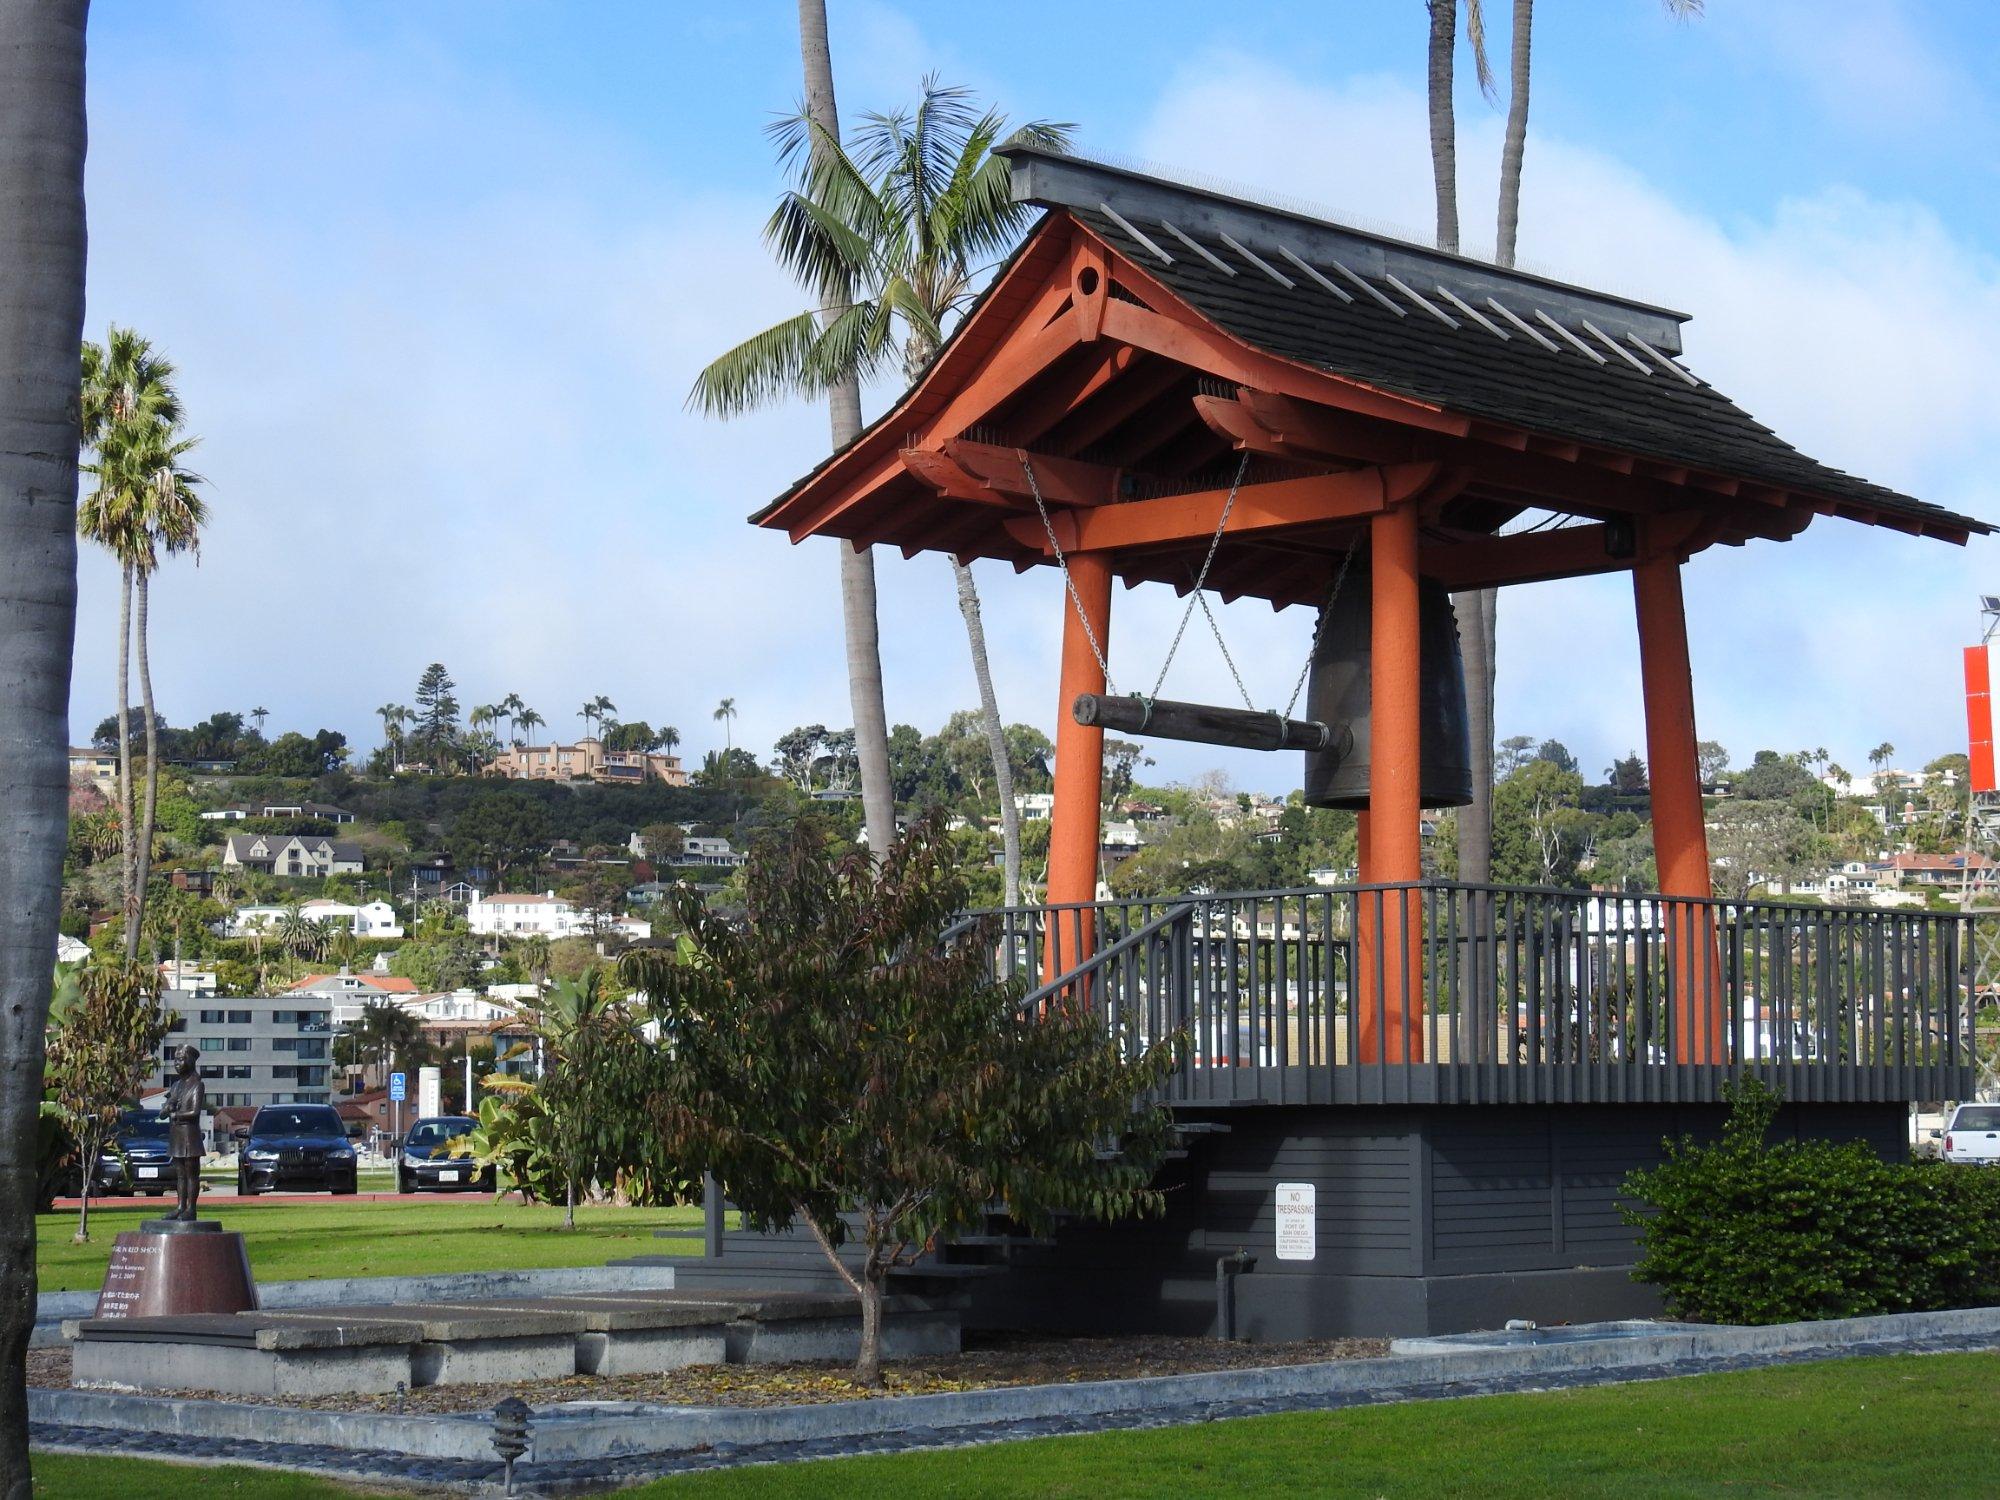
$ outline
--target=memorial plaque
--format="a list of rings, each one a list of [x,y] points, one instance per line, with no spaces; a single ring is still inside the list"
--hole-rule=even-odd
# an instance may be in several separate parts
[[[217,1221],[145,1220],[139,1232],[121,1232],[116,1238],[94,1316],[105,1319],[198,1313],[232,1313],[257,1309],[258,1302],[243,1235],[224,1230]]]
[[[1276,1189],[1276,1233],[1275,1253],[1278,1260],[1309,1261],[1316,1259],[1316,1187],[1309,1183],[1279,1183]]]

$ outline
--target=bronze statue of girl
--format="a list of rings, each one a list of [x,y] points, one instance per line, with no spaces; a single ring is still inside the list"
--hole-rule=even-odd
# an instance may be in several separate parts
[[[168,1146],[176,1176],[177,1206],[170,1219],[193,1222],[197,1215],[201,1159],[203,1154],[202,1119],[205,1108],[205,1086],[198,1073],[199,1050],[192,1046],[182,1046],[177,1055],[177,1076],[168,1088],[164,1111],[169,1124]]]

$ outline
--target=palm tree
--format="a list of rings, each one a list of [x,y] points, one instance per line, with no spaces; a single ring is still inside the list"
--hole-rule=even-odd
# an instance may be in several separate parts
[[[586,700],[578,712],[584,724],[587,736],[590,729],[591,723],[596,713],[595,700]]]
[[[306,915],[299,904],[294,903],[287,906],[279,917],[274,935],[279,945],[292,956],[303,959],[317,959],[325,954],[329,934],[322,923]]]
[[[148,893],[156,815],[159,767],[157,732],[159,721],[151,683],[149,655],[149,583],[160,553],[198,552],[200,530],[207,518],[206,507],[194,491],[201,478],[182,468],[179,461],[198,440],[173,438],[167,428],[158,424],[140,435],[128,457],[128,480],[145,496],[145,517],[151,540],[155,543],[135,571],[135,647],[146,735],[146,767],[135,875],[136,906],[142,926]],[[137,957],[138,935],[128,928],[126,938],[127,960]]]
[[[350,1030],[350,1044],[356,1061],[365,1067],[372,1059],[378,1082],[388,1072],[391,1059],[399,1055],[407,1059],[420,1051],[422,1044],[421,1024],[416,1017],[399,1006],[384,1001],[370,1001],[363,1006],[360,1017]]]
[[[782,200],[769,233],[782,259],[810,285],[839,285],[853,300],[845,314],[816,331],[812,314],[802,314],[747,341],[709,365],[698,381],[693,398],[705,409],[726,415],[794,391],[822,389],[836,375],[852,372],[865,377],[894,362],[912,382],[935,355],[950,324],[976,297],[980,270],[1019,237],[1031,214],[1010,192],[1008,165],[989,151],[1006,127],[1000,114],[977,110],[968,91],[927,78],[916,110],[868,117],[849,149],[808,112],[781,122],[776,133],[782,160],[797,169],[799,185]],[[955,580],[980,695],[982,721],[999,791],[1010,904],[1018,888],[1019,830],[1004,732],[990,673],[977,588],[968,566],[953,560]],[[1067,127],[1035,121],[1019,134],[1058,149],[1068,143]]]
[[[617,723],[616,714],[616,706],[607,696],[600,694],[593,700],[592,707],[598,723],[600,736]]]
[[[0,397],[0,823],[9,841],[0,865],[0,1223],[0,1346],[8,1352],[0,1376],[0,1494],[26,1496],[31,1486],[23,1360],[33,1314],[35,1281],[34,1166],[67,816],[66,735],[75,611],[78,390],[85,282],[85,0],[0,0],[0,204]]]
[[[843,542],[837,548],[846,664],[862,779],[864,819],[871,851],[887,851],[894,839],[895,803],[889,766],[888,734],[879,643],[874,549],[857,550]],[[816,139],[838,141],[840,134],[824,0],[799,0],[799,25],[804,87],[802,111],[815,125]],[[851,284],[830,267],[823,276],[779,253],[817,303],[818,310],[782,326],[793,339],[811,339],[815,324],[823,335],[842,325],[850,314]],[[820,385],[828,401],[832,446],[836,452],[856,440],[862,429],[859,373],[836,370]],[[767,242],[774,242],[777,219],[766,230]],[[704,407],[698,383],[693,402]]]
[[[1885,740],[1869,752],[1868,758],[1871,766],[1878,775],[1894,756],[1895,748],[1892,743]]]
[[[527,744],[531,749],[534,743],[533,729],[546,725],[545,719],[531,708],[523,706],[518,709],[513,722],[519,727],[527,731]]]
[[[128,929],[136,929],[135,904],[136,862],[134,788],[131,762],[130,677],[134,561],[146,547],[143,517],[111,480],[101,474],[95,491],[78,507],[78,524],[81,534],[107,548],[120,566],[120,608],[117,696],[119,750],[117,804],[125,845],[121,869],[121,907]],[[112,327],[105,347],[83,345],[80,399],[83,449],[99,452],[114,429],[132,430],[157,418],[179,419],[179,401],[171,383],[171,366],[154,356],[148,342],[132,331]]]
[[[403,732],[414,720],[415,716],[412,710],[405,706],[391,703],[379,707],[375,712],[382,719],[386,744],[390,746],[393,760],[400,761],[402,757]]]
[[[1490,878],[1492,835],[1492,745],[1497,653],[1497,590],[1489,588],[1454,595],[1453,602],[1463,646],[1469,729],[1473,745],[1473,801],[1458,815],[1460,880],[1483,883]],[[1530,99],[1533,0],[1512,0],[1509,101],[1499,179],[1495,261],[1504,268],[1515,265],[1521,180]],[[1455,0],[1427,0],[1430,9],[1429,108],[1440,249],[1458,250],[1451,79],[1455,28]],[[1482,90],[1490,100],[1495,92],[1486,54],[1483,0],[1467,0],[1467,30]],[[1684,20],[1702,15],[1705,0],[1660,0],[1671,17]]]
[[[497,712],[509,728],[505,738],[512,740],[511,731],[515,721],[515,717],[525,706],[518,693],[509,692],[496,706]]]
[[[544,1071],[550,1062],[559,1062],[580,1036],[592,1031],[631,1023],[621,1013],[612,994],[604,988],[602,971],[592,966],[575,979],[561,979],[532,998],[518,1002],[525,1021],[544,1053]],[[578,1173],[565,1162],[566,1196],[565,1228],[573,1229]]]
[[[681,736],[678,730],[672,726],[663,726],[658,733],[656,743],[661,751],[671,756],[681,742]]]
[[[250,717],[254,720],[259,737],[262,737],[264,724],[269,714],[269,709],[260,706],[250,710]]]
[[[731,723],[738,714],[733,697],[724,697],[713,712],[712,719],[723,724],[725,731],[725,766],[733,746],[731,742]]]

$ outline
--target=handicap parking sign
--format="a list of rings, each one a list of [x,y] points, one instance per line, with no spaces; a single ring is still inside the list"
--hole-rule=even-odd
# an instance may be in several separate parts
[[[402,1072],[394,1072],[389,1075],[389,1098],[391,1102],[403,1102],[406,1098],[406,1075]]]

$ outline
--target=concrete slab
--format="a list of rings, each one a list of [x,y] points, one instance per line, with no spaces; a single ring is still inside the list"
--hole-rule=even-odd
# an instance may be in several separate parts
[[[430,1303],[367,1305],[268,1310],[261,1316],[290,1321],[331,1321],[360,1323],[386,1321],[418,1324],[424,1340],[497,1339],[579,1333],[588,1326],[582,1312],[529,1309],[528,1304],[512,1301],[494,1301],[481,1303]]]
[[[414,1343],[423,1337],[422,1324],[406,1319],[337,1320],[309,1318],[283,1318],[257,1313],[171,1315],[159,1317],[69,1320],[64,1326],[65,1335],[77,1343],[154,1343],[285,1350],[316,1349]]]
[[[318,1344],[266,1347],[255,1343],[137,1340],[85,1337],[72,1346],[72,1381],[76,1386],[132,1390],[191,1390],[269,1397],[313,1397],[355,1393],[380,1394],[414,1382],[411,1342],[385,1342],[331,1347]]]

